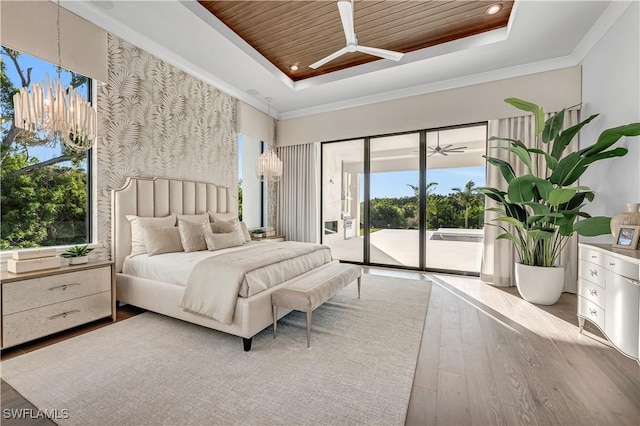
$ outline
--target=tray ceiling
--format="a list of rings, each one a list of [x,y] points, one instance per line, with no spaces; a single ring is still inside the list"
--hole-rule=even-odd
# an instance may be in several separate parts
[[[315,70],[311,69],[309,65],[345,46],[345,39],[336,1],[198,1],[210,12],[290,78],[296,81],[344,69],[381,59],[356,52],[347,54]],[[360,45],[408,53],[417,50],[507,26],[514,1],[355,1],[355,31]],[[485,13],[488,7],[495,4],[502,5],[501,10],[492,16]],[[298,67],[294,72],[290,67],[294,65]]]

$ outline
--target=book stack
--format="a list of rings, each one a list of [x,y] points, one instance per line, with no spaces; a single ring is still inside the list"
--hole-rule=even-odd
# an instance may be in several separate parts
[[[12,256],[13,258],[7,261],[7,271],[14,273],[22,273],[48,269],[60,268],[61,264],[61,258],[56,255],[56,248],[41,248],[39,249],[29,249],[14,251]]]
[[[267,237],[271,237],[275,236],[275,231],[273,227],[268,227],[264,228],[264,236]]]

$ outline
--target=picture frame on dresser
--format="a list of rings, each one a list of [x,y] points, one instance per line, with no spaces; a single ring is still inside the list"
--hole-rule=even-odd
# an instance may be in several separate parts
[[[618,248],[634,250],[638,249],[638,243],[640,236],[640,226],[630,225],[619,225],[614,228],[614,232],[615,238],[613,244],[613,248]]]

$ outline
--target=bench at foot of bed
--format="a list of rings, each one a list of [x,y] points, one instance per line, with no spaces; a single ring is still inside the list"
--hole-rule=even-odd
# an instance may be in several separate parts
[[[307,330],[307,347],[310,347],[310,339],[312,312],[318,307],[350,283],[357,279],[358,291],[358,298],[360,298],[361,282],[361,268],[356,265],[338,263],[323,268],[316,273],[308,275],[296,280],[292,280],[290,284],[272,293],[271,298],[273,309],[273,326],[274,338],[276,338],[278,311],[278,307],[282,307],[295,310],[306,312]]]

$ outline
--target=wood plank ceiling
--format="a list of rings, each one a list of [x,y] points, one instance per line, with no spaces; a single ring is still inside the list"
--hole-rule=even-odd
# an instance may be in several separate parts
[[[356,52],[346,54],[314,71],[309,65],[344,47],[346,43],[336,1],[198,1],[203,6],[294,81],[305,79],[373,61],[380,58]],[[514,1],[445,1],[441,0],[385,1],[356,0],[355,5],[355,32],[360,45],[386,49],[405,53],[507,26]],[[492,16],[485,13],[489,6],[499,3],[503,8]],[[296,71],[291,71],[292,64],[300,68]]]

